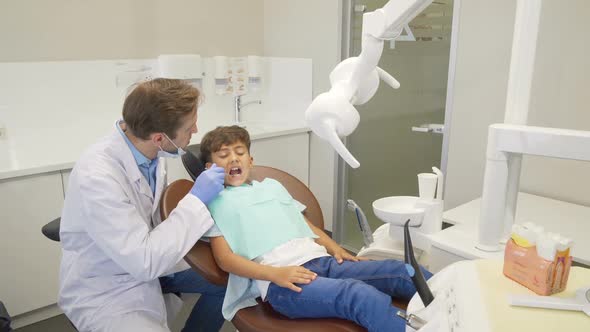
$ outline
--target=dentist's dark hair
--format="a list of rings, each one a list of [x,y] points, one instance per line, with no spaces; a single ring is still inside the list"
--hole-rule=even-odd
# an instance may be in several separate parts
[[[200,100],[201,95],[198,89],[183,80],[175,79],[170,79],[159,78],[144,82],[137,85],[126,98],[123,107],[122,113],[123,119],[133,135],[144,140],[149,139],[149,135],[153,133],[162,132],[166,133],[170,139],[175,139],[176,131],[182,126],[182,120],[197,108]]]
[[[247,148],[249,154],[251,142],[249,134],[247,130],[237,125],[231,126],[220,126],[213,130],[205,134],[200,144],[200,158],[203,163],[212,162],[212,154],[220,150],[223,145],[230,145],[239,142],[243,143]]]

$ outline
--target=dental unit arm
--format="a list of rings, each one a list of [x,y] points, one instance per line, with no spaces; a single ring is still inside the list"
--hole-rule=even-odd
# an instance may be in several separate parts
[[[337,65],[330,74],[331,89],[327,92],[318,95],[312,102],[306,111],[305,116],[306,122],[315,134],[328,142],[351,167],[358,168],[360,164],[344,145],[340,137],[349,135],[355,130],[360,120],[358,112],[353,105],[362,105],[372,98],[378,88],[380,79],[396,90],[401,85],[395,78],[377,66],[383,50],[384,41],[394,39],[400,35],[405,25],[413,19],[434,0],[390,0],[383,8],[364,14],[362,29],[361,52],[359,56],[346,59]]]

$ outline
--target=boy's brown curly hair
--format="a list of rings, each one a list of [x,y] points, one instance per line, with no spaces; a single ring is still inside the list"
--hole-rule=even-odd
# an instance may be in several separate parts
[[[220,150],[223,145],[228,145],[240,142],[246,145],[249,154],[251,142],[249,134],[247,130],[237,125],[233,125],[231,126],[220,126],[206,134],[201,141],[200,146],[200,157],[203,163],[212,162],[212,154]]]

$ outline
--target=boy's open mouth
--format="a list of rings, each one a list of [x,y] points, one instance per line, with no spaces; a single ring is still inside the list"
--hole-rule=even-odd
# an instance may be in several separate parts
[[[242,170],[241,167],[231,167],[229,171],[229,175],[233,177],[237,177],[241,175],[242,174]]]

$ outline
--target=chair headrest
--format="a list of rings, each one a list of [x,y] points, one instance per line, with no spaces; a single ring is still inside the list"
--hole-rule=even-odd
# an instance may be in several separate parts
[[[187,149],[186,153],[181,157],[182,162],[185,168],[193,181],[205,170],[205,166],[200,157]]]

